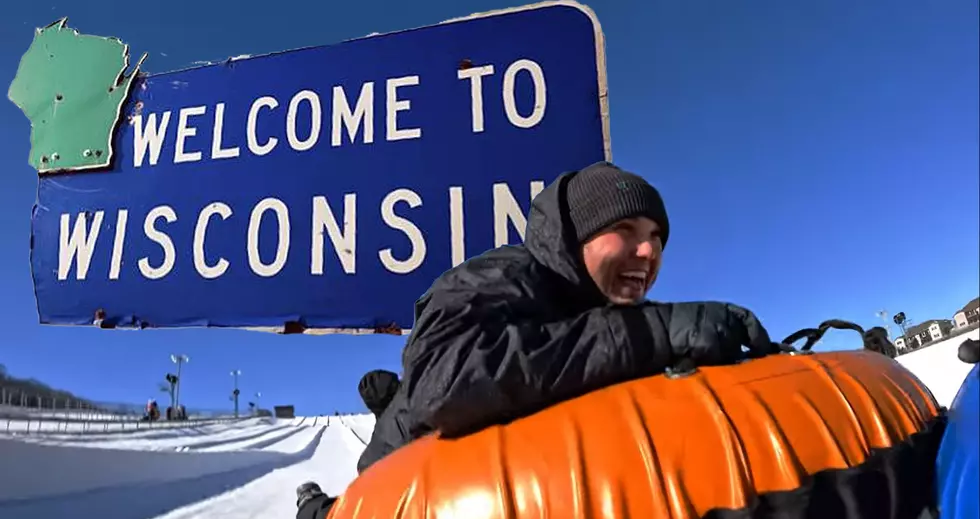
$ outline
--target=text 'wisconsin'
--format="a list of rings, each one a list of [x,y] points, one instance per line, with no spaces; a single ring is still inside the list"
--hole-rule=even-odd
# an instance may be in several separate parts
[[[74,265],[74,279],[83,281],[89,277],[93,256],[111,253],[107,272],[97,274],[117,281],[123,274],[123,254],[136,239],[141,250],[151,242],[157,246],[162,259],[154,261],[147,255],[137,259],[137,273],[147,279],[162,279],[169,275],[181,257],[190,259],[196,272],[204,279],[219,278],[231,269],[246,268],[259,277],[273,277],[280,273],[290,260],[300,253],[309,264],[309,275],[323,275],[326,270],[326,240],[330,241],[341,271],[350,275],[356,274],[359,260],[364,260],[357,247],[358,221],[366,216],[359,211],[357,193],[343,195],[343,208],[338,217],[327,196],[312,196],[308,207],[290,209],[282,200],[272,197],[262,199],[243,214],[247,222],[237,218],[236,209],[221,201],[209,203],[194,214],[180,216],[171,205],[157,205],[142,216],[142,234],[131,238],[130,210],[124,208],[108,213],[104,210],[86,211],[74,215],[61,213],[58,254],[58,280],[68,280]],[[399,188],[385,195],[378,208],[381,220],[387,227],[401,232],[409,240],[411,253],[397,258],[389,246],[371,253],[392,274],[408,274],[419,268],[428,257],[427,233],[411,220],[395,213],[396,204],[403,203],[411,210],[423,205],[422,197],[411,189]],[[504,182],[492,185],[493,231],[495,247],[509,243],[509,229],[513,227],[523,241],[526,218],[509,185]],[[448,188],[448,219],[451,265],[458,265],[466,259],[465,240],[464,192],[462,186]],[[247,265],[233,265],[224,255],[232,252],[208,250],[207,239],[209,231],[233,237],[247,252]],[[312,224],[308,240],[298,249],[291,236],[297,210]],[[276,243],[273,258],[263,258],[259,249],[260,238]],[[172,237],[180,226],[193,226],[193,231],[179,233],[191,237],[188,243],[176,243]],[[268,236],[262,236],[262,222],[265,217],[272,218],[275,224]],[[530,186],[531,199],[544,188],[544,181],[531,181]],[[113,236],[106,236],[103,230],[113,230]]]

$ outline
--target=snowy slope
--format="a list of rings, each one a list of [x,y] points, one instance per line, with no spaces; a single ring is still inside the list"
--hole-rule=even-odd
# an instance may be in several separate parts
[[[967,333],[904,355],[899,356],[896,360],[912,372],[930,389],[940,405],[949,407],[972,366],[960,361],[957,355],[959,346],[967,339],[980,340],[980,328]]]
[[[348,415],[340,417],[341,422],[352,430],[355,436],[360,440],[363,445],[369,442],[374,429],[376,420],[373,414],[364,414],[360,415]]]
[[[7,470],[0,472],[0,517],[7,519],[30,518],[99,517],[105,519],[120,519],[242,517],[289,517],[295,515],[295,486],[307,480],[317,480],[326,492],[341,493],[356,475],[356,460],[365,446],[342,419],[349,419],[364,431],[362,417],[308,417],[291,420],[258,419],[195,428],[102,434],[0,434],[0,459]]]
[[[346,426],[331,421],[331,425],[325,428],[318,444],[308,458],[291,466],[273,471],[234,490],[160,516],[158,519],[266,519],[294,517],[296,512],[294,488],[304,481],[317,481],[325,492],[331,495],[339,495],[356,476],[356,462],[364,446]]]

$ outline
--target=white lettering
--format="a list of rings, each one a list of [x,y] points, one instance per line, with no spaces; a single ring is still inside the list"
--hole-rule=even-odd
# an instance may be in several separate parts
[[[218,159],[235,158],[239,156],[240,152],[240,148],[236,146],[231,148],[222,148],[224,119],[225,103],[218,103],[215,108],[215,118],[213,130],[213,134],[211,154],[211,159]]]
[[[450,232],[451,254],[452,266],[455,267],[465,261],[465,242],[464,225],[463,202],[463,187],[449,187],[450,203]]]
[[[164,137],[170,120],[171,112],[167,111],[162,114],[159,126],[157,126],[157,113],[150,113],[147,118],[145,128],[142,124],[144,118],[138,114],[133,116],[134,134],[134,167],[138,168],[142,166],[148,148],[150,153],[149,164],[154,167],[158,162]]]
[[[117,280],[120,274],[122,257],[126,234],[126,228],[128,220],[128,210],[124,209],[119,209],[117,213],[117,218],[112,256],[111,259],[109,277],[110,280]]]
[[[374,133],[374,82],[367,82],[362,85],[354,111],[352,113],[343,86],[334,86],[333,91],[332,146],[336,147],[341,145],[341,133],[343,125],[347,127],[350,143],[355,143],[355,137],[363,120],[364,126],[363,143],[368,144],[373,143]]]
[[[397,96],[397,88],[405,86],[414,86],[419,84],[419,75],[396,78],[391,78],[386,81],[386,140],[391,141],[419,138],[421,137],[421,128],[402,129],[398,129],[397,116],[397,112],[411,109],[411,101],[407,100],[399,100]]]
[[[542,181],[530,181],[530,197],[531,201],[539,195],[545,188],[545,183]]]
[[[248,114],[247,127],[247,141],[249,150],[257,156],[262,156],[268,154],[276,147],[278,140],[276,137],[269,137],[265,144],[258,143],[257,131],[258,113],[263,108],[275,109],[278,105],[278,101],[274,98],[269,96],[265,96],[257,99],[252,105]]]
[[[213,215],[219,215],[223,221],[232,216],[232,210],[227,204],[220,202],[213,202],[207,206],[200,212],[195,229],[193,241],[193,260],[197,272],[206,279],[213,279],[219,277],[225,273],[230,263],[224,257],[220,257],[215,265],[207,265],[205,249],[205,237],[210,220]]]
[[[136,244],[143,256],[133,261],[145,279],[160,279],[169,276],[176,268],[177,252],[175,245],[188,247],[194,270],[203,279],[221,278],[232,270],[230,258],[207,249],[207,239],[216,215],[225,223],[218,223],[217,233],[238,235],[235,227],[246,225],[244,216],[232,221],[235,211],[228,202],[214,201],[201,208],[196,217],[181,225],[173,207],[166,205],[155,206],[143,218],[143,231],[147,239]],[[310,274],[314,276],[356,274],[358,217],[357,210],[357,193],[344,193],[342,207],[331,207],[330,197],[322,195],[312,196],[312,213],[302,218],[311,218],[310,251]],[[268,197],[251,207],[245,244],[249,266],[256,275],[263,277],[277,276],[287,267],[291,244],[290,208],[280,199]],[[422,267],[428,255],[427,237],[411,219],[411,210],[423,206],[423,200],[419,193],[408,188],[401,188],[386,194],[380,204],[380,215],[383,223],[407,236],[410,249],[395,257],[394,247],[378,247],[377,255],[384,268],[395,274],[410,274]],[[80,280],[86,279],[105,218],[105,211],[89,211],[77,215],[61,214],[57,275],[62,282],[72,276]],[[495,247],[525,239],[527,217],[516,200],[511,186],[504,182],[492,185],[493,237]],[[449,234],[449,259],[454,267],[466,261],[467,224],[464,186],[448,186],[448,221],[440,220],[436,226]],[[127,236],[129,209],[117,209],[116,221],[108,226],[114,234],[111,257],[107,249],[102,257],[108,260],[108,280],[120,280],[128,248],[135,246]],[[544,182],[534,180],[529,186],[532,201],[544,188]],[[278,228],[275,243],[260,242],[260,236],[269,239],[270,226]],[[325,265],[331,255],[336,254],[340,269]],[[153,243],[161,249],[162,257],[154,262],[151,258],[156,255]],[[176,238],[184,235],[184,227],[193,234],[190,240]],[[275,214],[275,224],[264,218],[269,210]],[[396,215],[396,208],[403,201],[409,207]],[[518,231],[518,238],[512,241],[509,234],[512,227]],[[339,194],[333,201],[332,206],[340,204]],[[264,224],[267,235],[260,235]],[[332,254],[324,249],[333,246]],[[190,270],[179,275],[186,277]]]
[[[159,279],[167,275],[173,268],[176,258],[176,254],[172,239],[166,234],[156,229],[155,224],[158,219],[162,217],[170,224],[178,220],[175,211],[169,206],[164,205],[153,208],[147,215],[144,221],[144,234],[152,241],[160,245],[164,252],[164,259],[159,267],[151,267],[148,256],[141,258],[138,262],[139,269],[144,276],[149,279]]]
[[[417,226],[410,221],[395,214],[394,209],[395,204],[401,201],[407,202],[410,208],[415,208],[423,204],[419,194],[404,188],[390,192],[383,200],[381,204],[381,212],[383,221],[389,226],[402,231],[410,240],[412,247],[412,252],[407,260],[398,260],[394,258],[391,247],[379,251],[379,257],[383,265],[391,272],[398,274],[407,274],[413,271],[421,265],[425,258],[426,252],[426,245],[423,235]]]
[[[545,79],[540,65],[533,61],[526,59],[521,59],[510,65],[505,72],[503,83],[503,99],[505,111],[509,121],[515,126],[521,128],[530,128],[539,124],[544,117],[547,99]],[[517,73],[523,70],[530,74],[534,89],[534,102],[533,109],[528,116],[522,116],[517,109],[515,95],[515,83]]]
[[[193,116],[198,116],[206,114],[206,106],[197,106],[195,107],[181,108],[179,115],[174,160],[174,164],[179,163],[200,161],[202,156],[200,151],[185,152],[186,138],[196,136],[198,130],[194,127],[189,125],[189,118]]]
[[[82,212],[77,215],[74,227],[70,230],[71,220],[70,214],[61,214],[60,221],[59,262],[58,280],[66,280],[73,261],[77,261],[76,279],[81,280],[86,279],[88,269],[104,216],[104,211],[99,210],[94,213],[91,231],[88,231],[86,213]]]
[[[518,232],[520,241],[524,240],[527,222],[524,214],[506,183],[495,183],[493,187],[494,233],[495,246],[499,247],[509,243],[508,223],[512,223],[514,227]],[[544,183],[540,181],[532,181],[530,186],[531,200],[544,189]]]
[[[482,80],[484,76],[488,76],[494,74],[494,68],[492,64],[484,66],[458,70],[458,80],[469,79],[471,90],[471,108],[472,130],[476,134],[484,131],[483,85]]]
[[[274,198],[265,198],[254,207],[250,217],[247,242],[247,250],[250,266],[253,272],[262,277],[271,277],[280,272],[285,265],[288,256],[290,241],[290,229],[288,209],[281,200]],[[278,230],[276,254],[272,264],[263,264],[259,250],[259,233],[262,217],[267,210],[273,210],[278,222]]]
[[[342,233],[325,196],[317,196],[313,198],[312,248],[311,255],[311,275],[322,275],[324,271],[324,229],[328,234],[345,273],[354,275],[356,266],[356,194],[350,193],[344,196],[343,231]]]
[[[287,113],[286,124],[287,138],[290,145],[295,151],[305,151],[311,149],[317,142],[320,135],[322,119],[322,110],[319,97],[316,93],[310,90],[304,90],[297,93],[290,102]],[[297,113],[300,103],[306,101],[310,106],[310,118],[311,122],[309,136],[304,140],[300,140],[297,135]]]

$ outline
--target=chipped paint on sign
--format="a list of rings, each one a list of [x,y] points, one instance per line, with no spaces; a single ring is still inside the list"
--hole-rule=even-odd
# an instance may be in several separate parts
[[[46,27],[37,29],[32,44],[22,58],[16,75],[8,91],[8,98],[21,109],[31,122],[31,147],[29,162],[40,174],[110,167],[113,155],[112,143],[114,131],[120,118],[121,109],[128,96],[134,78],[146,56],[129,72],[129,47],[118,39],[85,35],[67,27],[67,18],[63,18]]]

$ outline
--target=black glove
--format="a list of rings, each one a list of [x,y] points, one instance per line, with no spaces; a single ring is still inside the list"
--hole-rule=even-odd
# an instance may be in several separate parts
[[[311,482],[302,483],[296,490],[297,500],[297,519],[324,519],[329,512],[337,498],[328,496],[324,494],[318,484]]]
[[[390,403],[398,389],[400,384],[397,373],[379,369],[370,371],[361,378],[358,385],[358,390],[361,397],[367,408],[374,414],[376,418],[380,416]]]
[[[894,359],[898,354],[895,345],[888,340],[887,331],[884,327],[874,327],[863,334],[864,349],[877,352]]]
[[[756,358],[780,351],[779,347],[772,342],[768,333],[756,316],[750,311],[737,305],[718,302],[687,302],[672,304],[668,326],[669,341],[671,346],[675,366],[682,365],[704,366],[717,365],[730,365],[746,358]],[[743,352],[742,346],[748,347],[748,352]]]

